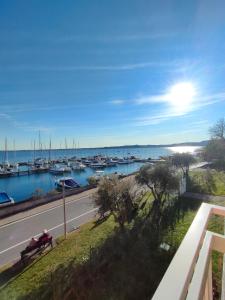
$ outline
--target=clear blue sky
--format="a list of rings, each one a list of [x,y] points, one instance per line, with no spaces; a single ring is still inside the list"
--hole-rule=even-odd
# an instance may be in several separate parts
[[[69,146],[74,138],[83,147],[132,144],[158,144],[189,141],[198,141],[208,138],[208,127],[225,114],[225,2],[221,0],[178,1],[122,0],[105,1],[89,0],[64,1],[51,0],[27,0],[7,1],[0,0],[0,140],[2,149],[5,135],[11,145],[14,138],[18,148],[29,148],[32,140],[37,139],[40,130],[43,142],[47,143],[50,135],[56,148],[67,138]],[[179,99],[171,100],[171,89],[179,83],[188,83],[192,88],[191,101],[182,102],[186,92],[190,94],[190,89],[182,91]]]

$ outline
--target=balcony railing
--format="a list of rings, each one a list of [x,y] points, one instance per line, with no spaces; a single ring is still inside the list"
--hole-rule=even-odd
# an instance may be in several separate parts
[[[225,207],[203,203],[200,208],[173,259],[159,285],[152,299],[155,300],[181,300],[185,299],[190,300],[213,300],[212,275],[212,270],[211,253],[213,249],[225,254],[225,236],[213,232],[207,231],[207,227],[209,219],[212,215],[217,215],[225,217]]]

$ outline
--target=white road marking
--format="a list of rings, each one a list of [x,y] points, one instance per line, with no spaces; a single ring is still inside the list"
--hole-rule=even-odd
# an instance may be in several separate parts
[[[70,223],[70,222],[80,218],[97,210],[98,210],[98,208],[94,208],[94,209],[88,211],[76,217],[70,219],[66,222],[67,224]],[[10,247],[6,249],[1,251],[0,254],[0,255],[6,252],[23,244],[29,241],[30,239],[30,238],[26,240],[25,240]],[[64,225],[64,223],[62,223],[49,229],[47,230],[50,231],[51,231],[55,229]],[[37,237],[42,234],[40,233],[39,233],[34,236],[35,237]]]
[[[52,208],[47,209],[41,212],[37,213],[31,215],[20,219],[15,221],[10,222],[1,226],[0,225],[0,229],[6,227],[23,221],[39,215],[43,214],[47,212],[58,208],[63,206],[64,205],[60,204],[56,206],[55,206]],[[66,202],[66,205],[69,205],[71,203],[77,202],[92,195],[93,194],[85,196],[84,196],[78,199],[73,200]]]

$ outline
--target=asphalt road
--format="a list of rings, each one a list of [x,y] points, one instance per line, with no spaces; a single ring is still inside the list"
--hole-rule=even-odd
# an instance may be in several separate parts
[[[27,245],[31,237],[38,237],[44,229],[48,229],[51,234],[55,238],[63,234],[64,230],[63,219],[63,206],[61,203],[60,205],[35,214],[16,221],[0,226],[0,266],[17,259],[20,257],[20,253]],[[86,195],[66,203],[66,208],[67,230],[69,232],[76,227],[87,222],[93,218],[97,211],[97,210],[93,205],[91,195]]]

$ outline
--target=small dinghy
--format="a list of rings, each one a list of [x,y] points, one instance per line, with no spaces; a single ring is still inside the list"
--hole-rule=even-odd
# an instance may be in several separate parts
[[[62,189],[64,184],[64,188],[67,189],[71,189],[78,188],[81,186],[71,177],[67,177],[65,178],[61,178],[55,181],[55,185],[58,186],[56,187]]]

